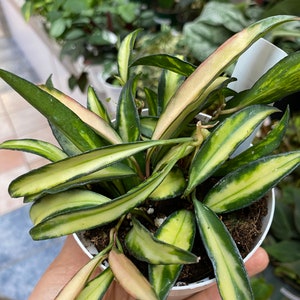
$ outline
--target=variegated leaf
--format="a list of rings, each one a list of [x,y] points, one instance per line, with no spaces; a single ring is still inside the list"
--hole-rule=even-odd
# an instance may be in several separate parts
[[[246,206],[257,200],[297,167],[300,163],[300,151],[291,152],[265,157],[248,164],[227,175],[209,191],[204,200],[205,204],[217,213],[235,210]]]
[[[30,217],[34,225],[39,223],[48,218],[65,213],[77,211],[84,209],[98,206],[112,200],[102,195],[88,190],[74,189],[71,190],[52,195],[48,195],[42,198],[38,201],[33,204],[30,209]]]
[[[48,219],[40,223],[31,229],[30,233],[33,239],[37,240],[42,239],[46,239],[65,235],[83,230],[92,228],[106,224],[115,220],[128,212],[133,208],[142,203],[164,179],[173,167],[177,160],[173,160],[161,171],[153,174],[142,183],[125,194],[113,200],[96,207],[59,215]]]
[[[0,144],[0,149],[5,149],[18,150],[20,151],[32,153],[38,155],[47,159],[54,162],[57,161],[61,160],[67,157],[67,156],[61,149],[54,145],[50,143],[39,140],[29,139],[19,139],[17,140],[9,140],[4,142]]]
[[[252,44],[259,38],[276,26],[286,22],[299,20],[296,16],[274,16],[259,21],[251,25],[247,28],[233,36],[222,45],[199,66],[180,87],[170,101],[169,104],[159,120],[155,131],[153,135],[153,139],[166,138],[174,135],[174,133],[177,129],[192,112],[197,109],[200,111],[205,102],[206,97],[202,97],[203,94],[212,82],[231,64]]]
[[[74,275],[74,276],[66,285],[55,299],[56,300],[74,300],[76,297],[78,295],[85,285],[87,281],[97,266],[103,259],[106,255],[105,251],[98,253],[93,259],[92,259]]]
[[[94,113],[100,117],[104,120],[109,124],[110,124],[110,118],[106,109],[99,98],[98,97],[95,90],[90,86],[88,87],[87,98],[87,108]]]
[[[88,282],[81,292],[80,293],[76,298],[76,300],[97,300],[102,299],[109,287],[114,278],[114,276],[110,268],[108,267],[103,271],[96,277]]]
[[[136,299],[145,300],[158,300],[158,298],[149,282],[146,279],[136,267],[125,255],[115,248],[113,248],[109,254],[109,264],[116,278],[120,284],[130,295]]]
[[[229,101],[227,107],[229,108],[238,106],[243,107],[248,105],[259,104],[268,104],[277,101],[290,94],[295,93],[299,91],[300,71],[300,52],[296,52],[290,54],[284,58],[275,65],[269,70],[255,83],[251,89],[245,91],[238,94],[233,99]]]
[[[276,111],[276,109],[268,106],[257,105],[255,106],[248,107],[234,114],[223,121],[208,137],[205,141],[196,155],[191,165],[189,181],[184,195],[186,195],[193,191],[195,187],[211,176],[229,157],[234,151],[254,130],[267,116]]]
[[[133,256],[140,260],[145,261],[151,264],[187,264],[194,263],[198,262],[199,258],[195,255],[190,252],[166,243],[159,240],[154,237],[140,222],[133,218],[132,220],[133,226],[132,228],[126,236],[125,242],[127,248]]]
[[[275,128],[270,131],[264,139],[257,143],[233,158],[225,162],[220,168],[217,172],[217,176],[221,175],[225,175],[254,160],[269,154],[277,148],[281,143],[287,128],[289,119],[289,109],[287,109],[284,115],[280,121],[276,124]]]
[[[195,221],[194,216],[191,211],[184,210],[177,211],[169,216],[159,228],[157,232],[155,233],[155,237],[162,241],[173,245],[185,250],[190,251],[192,250],[195,233]],[[174,285],[182,269],[182,265],[178,265],[149,265],[149,273],[150,281],[160,299],[166,299],[170,290]]]
[[[198,227],[205,247],[208,255],[213,265],[215,276],[217,281],[220,294],[223,299],[248,299],[246,300],[254,299],[253,296],[250,283],[241,257],[235,243],[226,228],[217,215],[216,215],[210,209],[195,198],[193,200]]]
[[[49,122],[55,125],[62,133],[66,135],[73,144],[81,151],[87,151],[102,146],[103,142],[93,130],[75,115],[74,111],[67,107],[52,95],[44,91],[39,87],[9,72],[0,69],[0,77],[4,80],[30,104],[34,107],[43,115],[47,118]],[[67,118],[68,122],[65,121]]]
[[[70,181],[97,171],[121,160],[129,157],[139,152],[154,146],[163,145],[170,145],[170,144],[183,142],[187,139],[173,139],[175,140],[161,141],[150,141],[116,145],[105,147],[101,149],[85,153],[56,162],[31,171],[19,177],[12,182],[9,187],[9,190],[12,197],[30,196],[50,189]]]

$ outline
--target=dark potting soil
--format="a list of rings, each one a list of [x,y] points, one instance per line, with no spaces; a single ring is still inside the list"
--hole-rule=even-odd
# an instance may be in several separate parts
[[[219,216],[231,234],[243,258],[251,251],[258,236],[261,232],[263,218],[267,213],[267,201],[265,197],[247,207],[231,213],[223,214]],[[197,264],[184,265],[176,285],[184,285],[208,278],[214,278],[213,268],[210,260],[202,243],[199,232],[197,230],[192,252],[201,258]],[[148,202],[144,209],[146,212],[149,208],[154,209],[154,213],[148,216],[152,219],[164,217],[179,209],[192,209],[191,204],[186,204],[182,208],[182,199],[174,199],[158,202]],[[116,224],[109,224],[102,227],[89,230],[85,232],[85,237],[93,242],[98,250],[100,251],[109,244],[109,234],[110,230]],[[143,274],[147,277],[148,271],[147,263],[143,262],[137,260],[128,253],[124,244],[125,237],[131,227],[130,222],[130,218],[125,218],[118,232],[118,237],[123,246],[124,253],[131,259]],[[157,228],[144,218],[139,217],[139,219],[150,231],[155,232]]]

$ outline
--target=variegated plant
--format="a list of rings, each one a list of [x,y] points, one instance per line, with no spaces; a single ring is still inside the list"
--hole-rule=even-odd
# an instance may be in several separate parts
[[[24,202],[32,202],[30,216],[34,224],[30,234],[34,240],[48,239],[103,226],[110,226],[109,243],[69,282],[56,299],[100,299],[104,294],[115,277],[126,291],[138,299],[166,299],[177,279],[184,264],[197,264],[199,257],[193,253],[193,244],[197,226],[208,255],[211,259],[222,299],[252,299],[251,287],[239,251],[217,214],[240,209],[259,199],[288,174],[300,164],[300,151],[273,155],[273,151],[279,146],[288,121],[288,110],[274,129],[259,143],[234,158],[232,154],[265,118],[278,110],[269,104],[287,95],[300,90],[300,53],[289,55],[278,63],[254,84],[251,89],[236,94],[226,87],[233,80],[222,74],[254,42],[277,25],[299,19],[292,16],[276,16],[257,22],[231,38],[197,68],[177,57],[158,55],[134,59],[134,44],[138,31],[132,33],[123,40],[118,57],[119,79],[123,86],[119,101],[115,121],[111,120],[92,87],[88,88],[87,109],[53,87],[49,80],[45,86],[37,86],[6,71],[0,69],[0,77],[12,87],[47,118],[60,147],[38,140],[12,140],[1,143],[0,148],[31,152],[49,159],[51,163],[20,176],[10,184],[9,190],[11,197],[24,197]],[[134,73],[135,65],[154,65],[163,69],[157,92],[145,87],[142,100],[136,85],[141,77]],[[162,206],[171,199],[181,199],[182,207],[170,214],[156,230],[147,228],[152,210]],[[149,277],[145,278],[129,258],[127,254],[149,264]],[[110,266],[97,277],[91,280],[90,276],[102,260],[107,260]],[[217,111],[216,115],[206,124],[197,120],[200,114]],[[213,178],[220,179],[211,189],[200,193],[198,189]],[[124,223],[128,224],[129,219],[130,228],[124,240],[120,239],[119,233]],[[147,107],[147,115],[141,112],[141,102]]]

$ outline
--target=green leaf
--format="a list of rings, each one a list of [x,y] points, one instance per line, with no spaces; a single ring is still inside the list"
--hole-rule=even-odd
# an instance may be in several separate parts
[[[39,140],[29,139],[20,139],[18,140],[9,140],[4,142],[0,144],[0,149],[5,149],[18,150],[35,154],[43,157],[51,161],[58,161],[63,159],[67,157],[67,155],[60,149],[54,145],[50,143]]]
[[[94,131],[74,114],[71,110],[61,103],[54,97],[33,84],[9,72],[0,69],[0,77],[4,80],[29,103],[34,107],[67,136],[78,149],[85,151],[99,147],[103,144],[101,140]],[[68,122],[65,121],[67,118]]]
[[[300,283],[300,260],[296,260],[298,261],[294,261],[286,263],[280,263],[277,265],[276,266],[274,271],[274,275],[279,277],[283,277],[283,279],[296,287],[298,287]]]
[[[80,293],[76,298],[76,300],[97,300],[102,299],[102,298],[106,292],[114,278],[114,276],[110,268],[108,267],[103,271],[96,277],[93,279],[89,281]]]
[[[60,214],[72,212],[81,210],[86,208],[95,207],[112,200],[102,195],[88,190],[73,189],[71,190],[52,195],[48,195],[40,199],[31,206],[30,211],[30,217],[34,225],[39,223],[48,218],[53,217]]]
[[[116,122],[116,129],[119,134],[124,142],[134,142],[138,140],[140,136],[140,124],[139,115],[135,103],[136,89],[137,77],[133,78],[130,78],[126,83],[121,92],[119,100],[117,109]]]
[[[298,196],[299,198],[299,189],[296,190],[294,196],[298,197],[293,199],[293,194],[287,192],[286,186],[282,191],[282,196],[276,197],[276,204],[275,208],[273,221],[271,227],[271,232],[272,236],[279,240],[283,240],[296,239],[300,237],[300,235],[296,228],[298,223],[299,219],[294,216],[296,209],[297,204],[299,201]],[[284,199],[293,200],[297,200],[292,204],[288,204]]]
[[[131,168],[124,164],[118,163],[109,166],[104,168],[100,170],[80,177],[58,185],[50,189],[42,191],[39,193],[24,197],[24,202],[26,203],[38,200],[40,198],[46,194],[52,194],[64,191],[69,189],[78,187],[89,184],[95,183],[99,183],[103,181],[111,181],[115,179],[118,179],[126,177],[136,177],[136,174]]]
[[[206,196],[203,202],[214,211],[218,213],[228,211],[235,210],[246,206],[255,201],[261,197],[274,186],[297,167],[300,163],[300,151],[286,153],[265,157],[255,161],[227,175],[212,188]]]
[[[123,40],[120,46],[118,53],[118,72],[123,84],[125,84],[127,81],[129,77],[129,66],[131,58],[131,54],[133,49],[136,38],[141,29],[137,29],[126,36]]]
[[[53,38],[57,38],[61,36],[65,31],[67,27],[67,21],[61,18],[52,22],[49,32],[50,34]]]
[[[159,113],[160,113],[164,110],[167,105],[167,104],[179,86],[183,81],[183,77],[182,76],[170,71],[166,70],[164,70],[160,79],[158,89],[158,101],[160,110]]]
[[[126,236],[125,241],[126,247],[133,256],[140,260],[145,261],[151,264],[189,264],[198,262],[199,258],[197,256],[190,252],[174,246],[171,244],[166,243],[154,237],[140,222],[133,218],[132,221],[133,227]]]
[[[159,120],[155,131],[153,135],[153,139],[165,138],[172,136],[177,129],[184,122],[191,112],[198,109],[200,111],[206,98],[202,97],[206,90],[226,68],[230,65],[252,44],[259,38],[276,26],[286,22],[300,20],[296,17],[292,16],[274,16],[257,22],[230,38],[227,42],[222,45],[192,73],[184,83],[180,87],[170,101],[166,109]]]
[[[187,77],[193,73],[195,71],[196,67],[189,63],[182,60],[182,59],[166,54],[154,54],[156,55],[151,55],[143,57],[140,58],[134,61],[131,66],[144,65],[153,66],[165,69],[184,76]]]
[[[180,210],[170,215],[159,228],[155,234],[156,238],[166,243],[171,244],[184,250],[188,251],[192,250],[195,233],[195,222],[193,214],[189,211],[185,210]],[[149,273],[150,281],[160,299],[166,299],[167,296],[170,290],[174,285],[182,269],[182,265],[149,265]]]
[[[265,246],[266,251],[267,251],[270,256],[280,262],[294,262],[292,261],[300,260],[300,242],[296,240],[285,240],[287,241],[282,241],[271,245],[269,246]],[[287,254],[287,250],[288,248],[288,252]]]
[[[55,299],[58,300],[74,300],[81,290],[85,285],[88,279],[91,275],[97,266],[106,256],[106,254],[107,250],[103,250],[105,251],[100,252],[75,274],[73,278],[69,281],[56,297]]]
[[[140,118],[141,128],[141,132],[142,136],[143,136],[150,139],[154,131],[155,127],[157,123],[157,117],[144,116]]]
[[[251,89],[242,92],[228,102],[226,108],[236,107],[237,106],[243,107],[248,105],[257,104],[267,104],[275,102],[287,96],[300,90],[299,86],[300,76],[300,52],[292,53],[284,58],[276,64],[269,70],[255,83]]]
[[[88,87],[87,98],[87,105],[88,109],[100,117],[104,120],[109,124],[110,124],[110,119],[109,115],[106,110],[106,109],[102,103],[99,99],[94,89],[90,86]]]
[[[276,111],[276,109],[268,106],[257,105],[255,106],[248,107],[232,115],[223,121],[208,137],[202,145],[196,155],[191,165],[190,171],[190,175],[187,188],[186,187],[185,195],[189,194],[198,185],[208,178],[227,160],[237,147],[239,145],[251,134],[261,121],[265,119],[267,116]]]
[[[235,243],[224,225],[218,217],[210,209],[195,198],[193,199],[198,227],[206,250],[209,257],[212,262],[220,294],[223,299],[253,299],[250,283],[241,257]]]
[[[9,191],[12,197],[18,197],[32,195],[45,191],[67,182],[90,174],[121,160],[129,157],[139,152],[158,145],[168,145],[186,140],[174,139],[175,140],[161,141],[153,141],[139,142],[128,144],[122,144],[105,147],[99,150],[95,150],[62,160],[39,168],[31,171],[19,177],[12,182],[9,187]]]
[[[109,254],[109,264],[116,278],[120,284],[134,299],[149,300],[158,300],[158,298],[150,284],[131,261],[122,253],[114,247]]]
[[[154,91],[150,89],[145,87],[144,91],[145,93],[146,99],[148,106],[148,112],[149,116],[156,116],[158,115],[157,106],[158,108],[157,102],[158,104],[158,99],[157,95]]]
[[[116,132],[111,125],[94,113],[83,107],[80,103],[73,99],[56,89],[45,86],[39,86],[45,91],[53,96],[72,111],[77,115],[77,118],[79,118],[86,124],[90,127],[98,134],[107,141],[113,144],[117,144],[123,142],[119,136]],[[107,144],[102,141],[102,145]],[[65,136],[68,136],[67,131]]]
[[[118,38],[116,34],[104,28],[100,30],[101,29],[96,28],[87,36],[87,40],[89,44],[100,46],[111,46],[116,44],[118,40]]]
[[[128,212],[133,208],[143,202],[163,180],[173,167],[177,160],[172,160],[161,172],[157,172],[152,175],[142,183],[125,194],[99,206],[100,207],[86,209],[76,212],[59,215],[42,222],[31,229],[30,232],[32,238],[36,240],[52,238],[100,226],[106,224],[115,220]]]
[[[297,0],[283,0],[281,1],[272,3],[272,5],[267,7],[269,8],[265,10],[262,13],[262,17],[267,17],[272,15],[285,14],[289,14],[300,15],[300,9],[299,4]]]
[[[149,199],[157,201],[157,200],[161,200],[174,198],[181,195],[186,186],[186,181],[183,172],[180,168],[176,167],[174,169],[170,171],[170,172],[154,192],[149,195]]]
[[[25,1],[21,8],[21,10],[22,14],[26,22],[28,22],[33,13],[33,3]]]
[[[300,188],[295,188],[294,190],[293,188],[294,196],[294,206],[295,204],[294,213],[294,220],[295,226],[300,237],[300,226],[299,222],[300,218]]]
[[[251,284],[253,291],[255,300],[266,300],[271,299],[274,289],[274,286],[266,281],[266,279],[255,276],[256,277],[251,278]]]
[[[59,144],[63,150],[68,156],[72,156],[77,155],[83,152],[83,151],[76,146],[69,137],[65,135],[65,133],[53,124],[50,122],[49,121],[49,125],[51,129],[52,133]]]
[[[217,175],[222,174],[227,174],[252,161],[269,154],[274,150],[280,145],[282,141],[288,125],[289,117],[289,109],[287,109],[284,115],[280,121],[268,134],[264,139],[252,146],[247,149],[237,156],[225,162],[217,171]]]

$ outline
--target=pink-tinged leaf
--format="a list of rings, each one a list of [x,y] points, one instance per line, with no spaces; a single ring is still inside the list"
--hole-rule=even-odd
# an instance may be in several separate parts
[[[205,92],[207,89],[226,68],[230,65],[248,48],[258,39],[276,26],[286,22],[295,21],[299,21],[300,19],[294,16],[280,15],[282,16],[273,16],[259,21],[246,28],[233,36],[224,43],[197,68],[180,87],[170,101],[158,122],[156,129],[153,135],[152,139],[166,138],[173,136],[176,131],[191,113],[196,109],[200,109],[205,103],[206,97],[204,97]]]
[[[61,92],[53,88],[51,89],[43,85],[39,87],[50,94],[75,113],[82,121],[88,125],[97,133],[102,137],[108,141],[113,144],[118,144],[122,142],[121,138],[119,136],[113,128],[104,120],[92,112],[87,109],[75,100]]]
[[[74,277],[68,282],[55,299],[56,300],[74,300],[76,297],[84,287],[87,281],[97,266],[103,259],[104,255],[106,255],[101,252],[99,254],[92,259],[74,275]]]
[[[116,278],[120,284],[130,295],[136,299],[145,300],[157,300],[158,298],[150,284],[133,263],[122,253],[118,249],[114,248],[110,251],[108,261],[109,259],[109,264]]]

